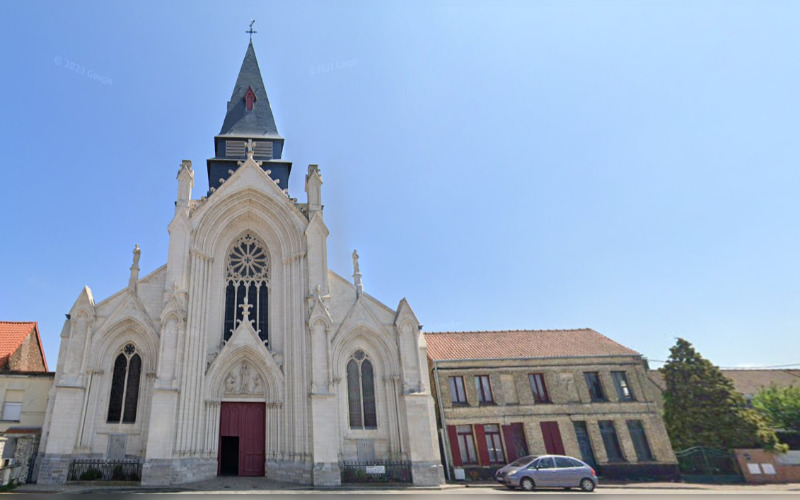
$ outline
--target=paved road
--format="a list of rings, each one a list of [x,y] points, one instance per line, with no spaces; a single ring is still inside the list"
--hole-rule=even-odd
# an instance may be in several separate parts
[[[18,493],[90,493],[113,494],[152,493],[197,494],[240,494],[245,493],[299,495],[370,495],[392,493],[401,494],[442,495],[525,495],[524,492],[507,490],[504,486],[489,484],[471,485],[467,487],[462,484],[447,485],[440,489],[406,488],[396,488],[368,485],[327,489],[312,489],[302,486],[271,482],[263,478],[229,477],[221,477],[210,480],[171,487],[112,486],[93,484],[71,484],[59,487],[36,485],[24,485],[13,492]],[[679,483],[638,483],[625,485],[601,485],[595,493],[616,495],[625,494],[645,495],[656,494],[666,495],[740,493],[761,495],[766,494],[791,494],[800,495],[800,484],[760,485],[706,485]],[[539,490],[557,495],[584,494],[578,490],[565,491],[561,489]]]

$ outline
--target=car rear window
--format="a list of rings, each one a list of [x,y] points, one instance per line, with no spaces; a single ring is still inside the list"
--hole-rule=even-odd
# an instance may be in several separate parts
[[[557,469],[558,468],[571,468],[576,467],[576,466],[573,461],[566,457],[554,457]]]
[[[585,464],[582,462],[573,458],[568,458],[574,465],[572,466],[577,467],[585,467]]]

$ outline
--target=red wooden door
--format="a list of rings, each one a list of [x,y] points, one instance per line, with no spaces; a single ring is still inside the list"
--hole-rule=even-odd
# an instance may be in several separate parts
[[[238,476],[263,476],[265,459],[265,403],[246,403],[224,402],[221,404],[220,421],[220,449],[218,455],[219,471],[223,470],[222,457],[222,437],[238,437]]]
[[[502,426],[502,430],[504,437],[508,463],[509,462],[513,462],[518,458],[528,455],[528,450],[525,435],[523,423],[510,423],[512,424]]]
[[[557,422],[552,421],[550,422],[541,422],[540,424],[545,445],[546,452],[549,454],[565,455],[565,451]]]

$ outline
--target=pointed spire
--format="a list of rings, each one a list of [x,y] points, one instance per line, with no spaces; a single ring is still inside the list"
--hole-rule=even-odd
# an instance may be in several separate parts
[[[256,137],[268,137],[279,138],[279,136],[256,57],[253,45],[251,40],[249,44],[236,81],[225,118],[219,136]]]

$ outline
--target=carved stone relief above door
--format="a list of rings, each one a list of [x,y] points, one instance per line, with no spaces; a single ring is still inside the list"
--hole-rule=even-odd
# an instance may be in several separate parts
[[[264,395],[264,382],[261,376],[255,369],[251,368],[250,363],[245,360],[240,363],[231,370],[225,378],[225,385],[224,396],[260,396]]]

